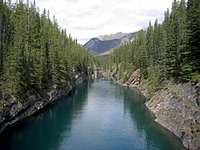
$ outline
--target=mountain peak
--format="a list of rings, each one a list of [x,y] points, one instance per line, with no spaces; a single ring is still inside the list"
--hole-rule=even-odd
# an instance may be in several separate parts
[[[118,33],[107,35],[102,35],[98,37],[90,39],[84,46],[85,48],[89,50],[90,53],[96,54],[100,55],[99,54],[105,53],[111,50],[111,49],[119,47],[120,45],[124,43],[132,40],[135,36],[136,32],[134,33],[128,33],[118,32]]]
[[[106,40],[109,40],[120,39],[127,35],[128,34],[130,33],[126,33],[118,32],[118,33],[107,35],[102,35],[97,38],[104,41]]]

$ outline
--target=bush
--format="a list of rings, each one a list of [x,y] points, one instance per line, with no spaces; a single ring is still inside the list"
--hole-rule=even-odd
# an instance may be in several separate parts
[[[200,74],[198,73],[193,73],[192,76],[192,81],[196,82],[200,82]]]

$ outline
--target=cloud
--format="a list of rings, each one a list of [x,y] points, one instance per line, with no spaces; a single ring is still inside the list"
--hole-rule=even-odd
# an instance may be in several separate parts
[[[117,32],[133,32],[141,29],[147,27],[149,21],[154,21],[157,17],[161,22],[163,18],[163,13],[166,9],[171,7],[172,0],[111,0],[52,0],[36,0],[37,4],[41,10],[44,8],[49,9],[51,14],[56,16],[59,24],[62,28],[66,28],[69,33],[75,38],[77,38],[80,43],[86,42],[89,38],[96,37],[102,34],[109,34]]]

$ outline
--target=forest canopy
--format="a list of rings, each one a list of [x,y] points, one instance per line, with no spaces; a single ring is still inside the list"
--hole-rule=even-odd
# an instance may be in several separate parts
[[[89,66],[92,64],[92,58],[84,48],[80,45],[68,34],[67,34],[65,29],[61,29],[58,24],[55,17],[51,21],[49,11],[44,9],[41,14],[36,6],[35,2],[31,3],[28,1],[25,3],[21,0],[14,4],[10,0],[6,2],[2,0],[0,0],[0,81],[1,95],[6,93],[7,94],[16,95],[20,97],[23,97],[30,93],[50,88],[55,85],[62,88],[66,86],[71,81],[75,74],[79,73],[83,73],[87,74]]]
[[[155,87],[163,81],[168,80],[172,80],[178,82],[196,81],[200,81],[200,0],[188,0],[188,3],[184,0],[178,1],[174,0],[171,10],[167,9],[164,14],[164,21],[159,24],[157,19],[153,25],[150,21],[147,30],[143,30],[139,31],[135,39],[131,42],[124,44],[120,47],[114,50],[111,56],[107,57],[107,66],[105,63],[103,67],[110,68],[114,66],[112,65],[117,65],[118,70],[119,74],[118,78],[121,79],[126,80],[134,68],[139,68],[143,79],[147,79],[151,83],[156,83]]]

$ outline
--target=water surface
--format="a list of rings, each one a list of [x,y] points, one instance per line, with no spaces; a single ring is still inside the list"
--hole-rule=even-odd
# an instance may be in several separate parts
[[[15,129],[0,138],[0,150],[181,150],[183,148],[179,140],[172,134],[154,122],[151,113],[148,112],[143,103],[145,99],[135,91],[113,84],[108,81],[95,81],[95,82],[81,85],[71,97],[65,97],[54,105],[41,113],[26,120],[15,128]]]

